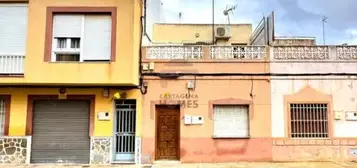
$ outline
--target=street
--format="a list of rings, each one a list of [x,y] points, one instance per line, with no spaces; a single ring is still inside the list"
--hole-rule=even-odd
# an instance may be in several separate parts
[[[52,165],[54,164],[46,165],[23,165],[19,166],[13,165],[4,165],[0,166],[5,168],[56,168],[60,167],[71,168],[80,168],[84,167],[99,168],[141,168],[164,168],[168,167],[173,168],[171,167],[180,168],[357,168],[357,163],[349,162],[343,163],[321,162],[300,162],[298,163],[220,163],[212,164],[208,163],[196,164],[192,164],[170,165],[153,165],[155,166],[147,165],[141,165],[143,166],[135,165],[121,165],[97,166],[67,165]]]

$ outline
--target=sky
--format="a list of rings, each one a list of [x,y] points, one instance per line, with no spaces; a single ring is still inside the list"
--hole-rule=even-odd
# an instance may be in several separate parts
[[[227,17],[223,15],[223,10],[228,6],[238,5],[230,17],[230,23],[252,23],[254,29],[264,16],[268,16],[273,10],[275,13],[275,36],[312,36],[317,38],[317,44],[323,44],[323,34],[322,17],[327,16],[328,18],[325,24],[325,39],[326,45],[337,45],[345,43],[357,45],[357,0],[215,0],[215,23],[228,23]],[[157,17],[159,12],[161,16],[160,21],[156,20],[153,22],[176,23],[212,23],[212,0],[161,0],[160,13],[154,5],[148,6],[148,17]],[[182,14],[181,21],[179,18],[180,11]],[[158,0],[150,0],[153,1],[160,1]]]

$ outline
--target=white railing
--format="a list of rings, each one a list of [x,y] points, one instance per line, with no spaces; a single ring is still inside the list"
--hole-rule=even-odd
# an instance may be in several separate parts
[[[146,48],[146,58],[149,59],[201,59],[202,57],[202,46],[151,46]]]
[[[211,59],[263,59],[266,55],[265,46],[211,46],[210,49],[211,55]]]
[[[329,50],[328,46],[275,46],[277,47],[272,47],[273,59],[278,60],[325,60],[329,59]]]
[[[336,58],[340,60],[357,60],[357,46],[337,46],[336,49]]]
[[[0,74],[7,74],[11,75],[12,74],[24,74],[24,60],[25,56],[21,55],[0,55]]]

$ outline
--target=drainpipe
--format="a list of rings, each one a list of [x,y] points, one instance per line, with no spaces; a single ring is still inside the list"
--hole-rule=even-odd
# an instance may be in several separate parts
[[[141,37],[140,35],[139,52],[139,86],[138,86],[142,94],[146,94],[147,92],[147,86],[144,86],[143,78],[142,73],[142,39],[144,34],[146,34],[146,11],[147,0],[144,0],[144,16],[141,16],[140,19],[140,27],[141,25],[140,33]]]

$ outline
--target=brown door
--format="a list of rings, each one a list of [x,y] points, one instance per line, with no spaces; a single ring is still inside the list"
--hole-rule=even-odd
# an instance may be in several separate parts
[[[156,132],[157,132],[156,139],[156,159],[159,160],[178,160],[179,158],[179,137],[180,115],[180,110],[179,106],[172,107],[162,106],[157,106],[157,115],[156,119],[157,123]]]

